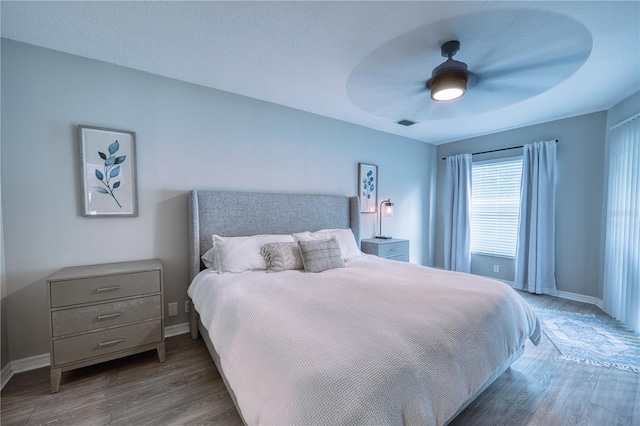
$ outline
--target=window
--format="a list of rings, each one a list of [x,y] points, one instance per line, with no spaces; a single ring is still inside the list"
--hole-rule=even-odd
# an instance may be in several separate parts
[[[471,252],[496,256],[515,257],[517,238],[518,219],[520,207],[520,187],[522,168],[522,157],[478,162],[474,162],[472,166],[471,240]]]

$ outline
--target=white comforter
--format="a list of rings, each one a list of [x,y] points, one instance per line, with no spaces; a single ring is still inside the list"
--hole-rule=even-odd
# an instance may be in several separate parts
[[[475,393],[504,361],[522,347],[528,337],[536,344],[541,336],[538,321],[529,305],[508,285],[488,279],[367,256],[345,262],[347,267],[314,274],[295,270],[277,273],[253,272],[222,274],[204,270],[195,278],[188,291],[220,357],[220,363],[245,422],[251,425],[421,424],[426,425],[443,424]]]

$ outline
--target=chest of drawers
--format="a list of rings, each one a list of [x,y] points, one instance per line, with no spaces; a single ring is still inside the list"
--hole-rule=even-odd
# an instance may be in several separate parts
[[[365,253],[375,255],[379,257],[394,260],[408,262],[409,260],[409,241],[402,239],[380,239],[374,238],[372,239],[366,239],[361,241],[361,250]]]
[[[46,279],[49,302],[51,346],[51,393],[59,391],[62,372],[149,350],[157,350],[160,363],[165,361],[163,304],[162,265],[158,259],[140,261],[64,268]]]

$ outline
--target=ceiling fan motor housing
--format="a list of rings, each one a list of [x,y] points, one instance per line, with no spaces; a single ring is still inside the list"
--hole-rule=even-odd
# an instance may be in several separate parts
[[[460,74],[464,76],[468,75],[468,68],[466,64],[462,62],[451,59],[449,59],[440,65],[433,69],[432,73],[432,77],[429,81],[433,84],[438,78],[444,75]]]

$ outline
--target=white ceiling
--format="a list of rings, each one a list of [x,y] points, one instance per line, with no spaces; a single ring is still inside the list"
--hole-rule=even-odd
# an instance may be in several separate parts
[[[71,2],[19,2],[1,1],[1,33],[3,37],[255,98],[435,144],[607,109],[640,88],[640,1],[525,2],[521,1],[377,2],[240,2],[181,2],[159,1],[125,2],[99,1]],[[440,44],[453,39],[461,40],[461,49],[456,59],[467,63],[471,72],[479,74],[479,81],[456,103],[434,104],[423,87],[433,68],[445,60],[440,55]],[[419,123],[405,128],[394,122],[406,117]]]

